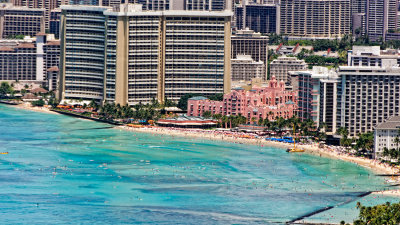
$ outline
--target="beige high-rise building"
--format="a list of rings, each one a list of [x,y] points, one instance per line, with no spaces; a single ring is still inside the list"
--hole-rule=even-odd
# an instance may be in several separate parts
[[[68,6],[62,6],[61,27],[61,33],[62,53],[60,69],[61,79],[61,91],[60,99],[71,101],[82,99],[88,101],[93,99],[104,102],[112,102],[131,105],[150,102],[155,98],[161,102],[167,98],[176,102],[184,95],[188,93],[200,93],[207,96],[230,91],[230,20],[231,12],[227,11],[216,12],[194,11],[142,11],[141,5],[128,4],[119,6],[119,12],[106,7],[88,6],[84,7]]]
[[[280,9],[280,33],[284,35],[299,37],[322,38],[336,38],[351,33],[351,0],[281,0]]]

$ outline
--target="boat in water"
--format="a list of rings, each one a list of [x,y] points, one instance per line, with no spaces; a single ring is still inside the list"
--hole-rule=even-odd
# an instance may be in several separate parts
[[[285,151],[290,153],[299,152],[304,152],[305,150],[297,148],[289,148]]]
[[[5,154],[9,154],[9,152],[0,152],[0,154],[5,155]]]

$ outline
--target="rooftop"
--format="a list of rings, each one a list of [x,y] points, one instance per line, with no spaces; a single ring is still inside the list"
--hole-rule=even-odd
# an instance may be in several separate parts
[[[14,48],[35,48],[35,45],[31,43],[22,43],[17,46]]]
[[[400,129],[400,116],[395,116],[391,117],[384,122],[378,125],[377,124],[376,130],[381,130],[385,129],[386,130],[396,130]]]
[[[190,100],[208,100],[208,98],[201,96],[196,96],[189,99]]]
[[[31,89],[31,93],[48,93],[48,91],[42,88],[36,88],[32,90]]]
[[[49,41],[45,44],[49,45],[53,45],[51,46],[56,45],[60,45],[60,41],[59,40],[55,40],[53,41]]]
[[[6,51],[11,52],[9,51],[14,51],[14,49],[9,47],[0,47],[0,51]]]
[[[60,69],[56,66],[55,66],[48,68],[47,71],[50,72],[58,72],[59,70]]]

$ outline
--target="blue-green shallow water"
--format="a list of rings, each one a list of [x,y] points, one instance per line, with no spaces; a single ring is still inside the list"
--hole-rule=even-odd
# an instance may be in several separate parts
[[[303,220],[307,222],[314,223],[319,223],[323,222],[328,223],[335,223],[339,224],[342,221],[351,222],[358,218],[357,217],[359,211],[356,207],[358,201],[363,205],[371,206],[379,204],[385,204],[386,202],[397,203],[400,201],[397,197],[386,196],[379,194],[372,194],[352,202],[351,202],[321,213],[312,216]]]
[[[179,224],[253,224],[282,223],[327,206],[336,205],[349,200],[357,200],[357,195],[367,191],[380,190],[385,187],[383,178],[375,176],[369,171],[350,163],[306,154],[288,154],[283,149],[242,145],[198,139],[188,139],[129,132],[116,129],[101,129],[109,125],[58,115],[31,112],[0,105],[0,152],[9,151],[9,155],[0,155],[0,224],[122,224],[126,223]]]

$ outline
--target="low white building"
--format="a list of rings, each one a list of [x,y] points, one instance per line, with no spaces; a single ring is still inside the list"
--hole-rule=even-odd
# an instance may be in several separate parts
[[[400,137],[399,131],[400,129],[400,116],[394,116],[376,126],[374,134],[374,156],[377,160],[383,157],[382,153],[383,155],[384,148],[391,149],[396,148],[398,147],[396,142],[395,141],[396,137]]]
[[[231,59],[231,75],[232,81],[249,81],[254,78],[261,78],[265,80],[266,80],[266,76],[264,62],[262,61],[254,61],[250,55],[237,55],[237,58],[233,59]]]
[[[269,68],[270,70],[270,77],[271,77],[275,76],[278,81],[282,81],[290,83],[289,76],[288,72],[293,71],[302,71],[307,70],[307,65],[304,60],[299,60],[295,57],[290,57],[282,56],[272,61]]]

